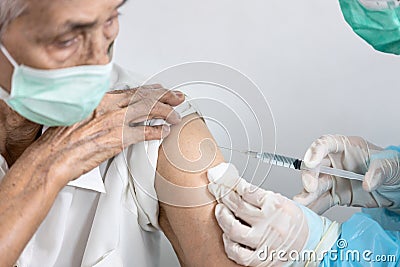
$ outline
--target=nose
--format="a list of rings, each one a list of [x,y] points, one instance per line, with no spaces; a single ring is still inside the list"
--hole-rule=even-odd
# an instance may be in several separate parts
[[[109,56],[109,52],[110,46],[113,42],[107,38],[103,35],[101,31],[99,31],[93,36],[91,41],[89,45],[89,51],[87,60],[87,64],[92,65],[104,65],[109,63],[111,59]]]

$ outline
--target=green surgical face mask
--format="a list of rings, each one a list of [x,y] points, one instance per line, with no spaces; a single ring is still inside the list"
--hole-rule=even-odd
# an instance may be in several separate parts
[[[4,100],[11,108],[25,118],[38,124],[50,127],[57,126],[69,126],[85,119],[93,112],[109,89],[112,69],[112,62],[106,65],[91,65],[52,70],[40,70],[17,64],[4,46],[0,45],[0,49],[14,67],[11,86],[11,94],[0,94],[0,98]]]
[[[382,52],[400,55],[400,8],[397,0],[339,0],[342,12],[346,21],[358,35],[362,38],[377,50]]]

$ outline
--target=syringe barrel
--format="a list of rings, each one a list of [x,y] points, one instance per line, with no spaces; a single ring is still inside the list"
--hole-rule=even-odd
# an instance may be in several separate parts
[[[314,169],[311,169],[305,166],[304,162],[302,165],[301,163],[301,170],[309,170],[325,174],[336,176],[349,179],[352,180],[356,180],[363,181],[364,177],[364,175],[358,174],[353,172],[340,169],[338,169],[326,166],[321,166]]]
[[[257,158],[266,163],[272,164],[278,166],[300,170],[301,162],[301,160],[276,154],[266,152],[260,153],[255,152],[256,154],[256,158]]]

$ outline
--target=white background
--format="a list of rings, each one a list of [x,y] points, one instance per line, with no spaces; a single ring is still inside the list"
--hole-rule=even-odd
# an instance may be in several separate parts
[[[360,135],[377,144],[383,146],[400,143],[400,129],[398,125],[398,88],[400,58],[376,52],[351,31],[342,16],[337,1],[303,0],[296,1],[234,0],[204,0],[200,1],[186,0],[131,0],[122,11],[121,30],[116,52],[117,62],[130,70],[148,77],[172,65],[193,61],[213,61],[230,66],[249,76],[260,88],[268,100],[274,116],[276,125],[277,153],[301,157],[314,139],[325,133],[338,133],[348,135]],[[300,190],[300,178],[299,173],[274,167],[263,186],[291,197]],[[335,209],[327,214],[331,218],[343,221],[351,214],[352,210]],[[174,266],[178,265],[165,244],[162,266]],[[250,131],[249,140],[259,139],[259,133]]]

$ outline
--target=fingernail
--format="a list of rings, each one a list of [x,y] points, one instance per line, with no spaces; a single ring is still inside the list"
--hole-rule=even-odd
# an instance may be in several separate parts
[[[182,92],[178,91],[174,91],[175,95],[176,95],[180,98],[184,97],[184,94]]]

